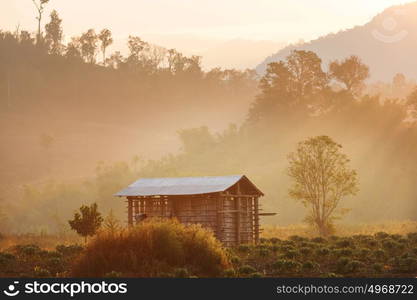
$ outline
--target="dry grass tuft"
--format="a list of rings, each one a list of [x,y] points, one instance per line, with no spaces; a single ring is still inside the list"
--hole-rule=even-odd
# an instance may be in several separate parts
[[[198,225],[185,226],[175,221],[160,221],[155,220],[145,222],[129,230],[124,230],[114,234],[103,232],[89,243],[85,251],[74,264],[72,270],[72,275],[76,277],[101,277],[116,274],[120,276],[137,277],[174,277],[179,272],[185,276],[212,277],[220,276],[229,266],[227,255],[221,244],[216,240],[211,232],[204,229]]]
[[[385,232],[389,234],[396,234],[405,235],[409,233],[417,231],[417,221],[386,221],[386,222],[370,224],[359,224],[355,225],[343,224],[339,224],[335,226],[336,231],[334,235],[341,236],[351,236],[360,234],[365,235],[373,235],[379,232]],[[296,224],[287,226],[267,225],[263,226],[264,230],[262,234],[262,238],[274,238],[287,239],[292,236],[313,237],[319,235],[312,228],[305,224]]]

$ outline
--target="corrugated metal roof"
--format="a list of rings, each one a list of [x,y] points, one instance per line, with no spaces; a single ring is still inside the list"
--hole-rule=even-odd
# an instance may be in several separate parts
[[[141,196],[164,195],[183,195],[202,194],[220,192],[225,191],[244,177],[244,175],[234,175],[232,176],[218,176],[196,177],[168,178],[142,178],[133,183],[126,188],[118,192],[115,196]]]

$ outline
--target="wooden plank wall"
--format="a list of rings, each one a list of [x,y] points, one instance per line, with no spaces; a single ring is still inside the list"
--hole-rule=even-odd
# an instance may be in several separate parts
[[[148,218],[156,217],[161,218],[170,218],[175,217],[180,222],[184,224],[200,224],[205,228],[212,230],[217,238],[224,243],[225,246],[234,246],[243,243],[259,243],[259,215],[258,198],[250,195],[233,195],[226,192],[221,194],[211,195],[187,196],[142,197],[128,198],[128,223],[131,227],[135,222],[135,215],[141,213],[145,213]]]

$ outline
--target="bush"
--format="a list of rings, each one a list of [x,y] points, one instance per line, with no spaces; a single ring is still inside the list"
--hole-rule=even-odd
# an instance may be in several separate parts
[[[34,269],[34,273],[35,277],[51,277],[51,275],[50,271],[44,268],[42,268],[38,266],[37,265]]]
[[[174,277],[177,278],[186,278],[190,277],[190,275],[187,269],[185,268],[176,268],[174,271]]]
[[[227,278],[233,278],[237,277],[236,273],[234,269],[229,269],[225,270],[225,271],[223,276]]]
[[[327,256],[330,252],[331,251],[327,248],[323,247],[324,248],[320,248],[316,250],[316,255],[319,256]]]
[[[8,265],[15,260],[15,256],[9,253],[6,253],[0,252],[0,266],[4,267],[4,266]]]
[[[280,239],[278,238],[272,237],[274,238],[270,238],[269,240],[272,244],[276,244],[280,242]]]
[[[378,239],[385,239],[390,236],[388,235],[390,234],[388,234],[384,232],[379,232],[375,234],[375,237]]]
[[[381,260],[385,259],[386,255],[385,251],[381,249],[378,249],[374,251],[374,255],[376,259]]]
[[[340,240],[335,243],[337,247],[342,248],[353,247],[354,245],[352,241],[353,240],[347,239],[344,239]]]
[[[316,263],[311,261],[307,261],[302,264],[302,270],[306,272],[315,272],[319,269],[319,265]]]
[[[326,243],[327,241],[325,238],[321,237],[315,237],[317,238],[313,238],[312,237],[311,242],[318,243]]]
[[[417,272],[417,258],[413,257],[407,257],[403,258],[400,258],[400,259],[396,261],[394,266],[397,271],[400,272],[409,273],[413,273]]]
[[[239,274],[246,275],[252,274],[256,272],[256,269],[251,266],[247,265],[243,265],[245,266],[240,267],[238,271]]]
[[[237,248],[238,251],[243,253],[247,253],[249,252],[251,248],[250,245],[242,244],[243,245],[239,245]]]
[[[363,265],[363,263],[359,261],[350,259],[351,258],[343,257],[337,261],[337,272],[340,273],[353,273],[358,272]]]
[[[382,273],[384,268],[384,265],[381,263],[375,263],[372,265],[372,269],[377,273]]]
[[[42,251],[41,250],[37,245],[30,244],[28,245],[19,245],[15,246],[15,251],[18,255],[31,256],[38,254]]]
[[[65,256],[73,256],[78,255],[82,252],[83,248],[82,246],[78,245],[71,245],[67,246],[63,245],[60,245],[56,246],[56,251],[60,253]]]
[[[190,274],[200,277],[212,277],[221,276],[230,264],[225,251],[220,242],[216,240],[211,232],[204,229],[199,225],[191,225],[187,226],[171,220],[157,221],[146,221],[130,230],[115,234],[101,233],[88,245],[83,253],[72,267],[72,275],[76,277],[100,277],[112,271],[119,272],[125,276],[146,277],[154,277],[162,273],[173,273],[180,268],[186,268]]]
[[[272,266],[273,270],[274,268],[276,272],[290,273],[298,272],[301,266],[301,264],[293,260],[279,259],[281,260],[277,260]]]
[[[258,252],[258,256],[261,257],[268,257],[270,253],[271,252],[267,249],[259,249]]]
[[[300,248],[299,252],[304,256],[306,256],[310,255],[312,251],[311,248],[305,247],[301,247],[303,248]]]
[[[107,278],[117,278],[122,277],[122,273],[114,271],[112,271],[110,272],[105,274],[104,277]]]

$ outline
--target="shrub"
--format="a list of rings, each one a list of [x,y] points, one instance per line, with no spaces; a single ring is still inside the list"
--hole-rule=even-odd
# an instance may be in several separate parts
[[[377,232],[375,235],[376,238],[379,239],[385,239],[390,236],[388,235],[390,234],[388,234],[384,232]]]
[[[288,250],[290,251],[286,251],[286,253],[282,256],[285,258],[289,259],[293,259],[299,256],[300,252],[299,254],[299,251],[295,250]]]
[[[42,250],[36,245],[30,244],[28,245],[19,245],[15,246],[15,250],[18,255],[32,256],[39,253]]]
[[[320,248],[316,250],[316,255],[321,256],[326,256],[330,253],[330,249],[323,247],[324,248]]]
[[[303,237],[295,235],[293,235],[289,237],[289,240],[296,242],[300,242],[308,240],[307,239]]]
[[[230,278],[234,278],[237,277],[236,273],[234,269],[228,269],[224,271],[224,277]]]
[[[381,249],[378,249],[374,251],[374,255],[376,259],[377,258],[379,260],[385,259],[386,255],[385,251]]]
[[[370,255],[371,251],[370,249],[366,248],[362,248],[357,251],[358,256],[363,257],[361,258],[366,258]]]
[[[347,248],[342,248],[340,249],[335,249],[333,250],[333,254],[338,257],[343,256],[350,256],[354,253],[353,252],[351,249]]]
[[[243,253],[247,253],[249,252],[251,248],[250,245],[242,244],[243,245],[239,245],[237,248],[238,251]]]
[[[414,233],[409,233],[408,232],[407,237],[411,242],[416,243],[417,243],[417,232],[412,232]]]
[[[315,272],[319,269],[319,265],[316,263],[311,261],[307,261],[302,264],[302,270],[306,272]]]
[[[413,257],[404,257],[406,258],[401,258],[396,261],[394,267],[398,272],[411,273],[417,272],[417,258]]]
[[[279,246],[278,246],[274,244],[269,247],[270,251],[272,251],[274,253],[278,252],[279,248],[280,250]]]
[[[51,277],[51,275],[50,271],[44,268],[37,266],[34,269],[34,276],[37,277]]]
[[[84,249],[82,246],[78,245],[71,245],[67,246],[63,245],[60,245],[56,246],[56,251],[60,253],[65,256],[72,256],[79,255],[82,251]]]
[[[239,257],[237,256],[233,256],[230,258],[230,262],[234,265],[236,265],[240,264],[240,260],[241,261]]]
[[[299,252],[304,256],[306,256],[310,255],[312,251],[311,248],[305,247],[301,247],[303,248],[300,248]]]
[[[338,241],[334,244],[338,247],[341,248],[353,247],[354,246],[352,240],[348,239],[343,239]]]
[[[280,239],[274,237],[269,239],[272,244],[276,244],[280,242]]]
[[[184,225],[172,220],[156,221],[146,221],[128,231],[123,231],[117,234],[101,233],[88,245],[83,253],[72,267],[72,275],[76,277],[100,277],[112,271],[120,272],[125,276],[154,277],[162,273],[172,273],[179,268],[186,268],[191,274],[200,277],[212,277],[221,276],[224,270],[230,266],[226,252],[210,231],[204,229],[199,225]]]
[[[114,271],[112,271],[110,272],[105,274],[104,277],[107,278],[117,278],[122,277],[122,273]]]
[[[185,268],[176,268],[174,271],[174,277],[177,278],[188,278],[190,275],[187,269]]]
[[[301,264],[293,260],[280,259],[276,261],[272,266],[273,269],[278,272],[289,273],[293,273],[298,272],[301,266]]]
[[[384,268],[384,265],[381,263],[375,263],[372,265],[372,269],[377,273],[382,273]]]
[[[4,266],[3,267],[9,264],[13,261],[15,260],[15,256],[9,253],[6,253],[0,252],[0,266]]]
[[[245,265],[243,266],[238,269],[238,273],[244,275],[248,275],[256,272],[256,269],[251,266],[247,265]]]
[[[313,238],[312,237],[311,242],[318,243],[326,243],[327,241],[325,238],[321,237],[315,237],[317,238]]]
[[[260,244],[264,244],[268,242],[268,239],[264,238],[260,238],[259,240]]]

